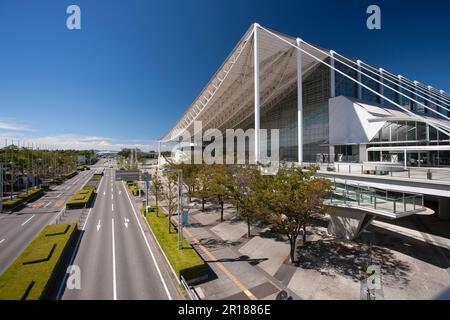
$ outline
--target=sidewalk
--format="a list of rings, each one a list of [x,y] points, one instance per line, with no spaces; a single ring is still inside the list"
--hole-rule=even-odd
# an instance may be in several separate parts
[[[296,299],[300,298],[284,284],[273,276],[273,272],[268,273],[269,258],[254,258],[247,254],[251,247],[258,244],[256,239],[261,237],[246,238],[247,227],[245,223],[234,219],[233,208],[227,206],[224,216],[225,221],[220,223],[220,213],[208,203],[203,213],[198,209],[191,210],[189,220],[189,226],[184,228],[184,235],[194,246],[210,268],[207,281],[197,285],[195,289],[204,299],[213,300],[226,300],[230,299],[237,300],[273,300],[280,291],[285,290]],[[265,248],[280,256],[276,248]],[[258,228],[253,228],[252,233],[256,234]],[[177,225],[177,216],[172,219]],[[161,207],[164,212],[166,207]]]

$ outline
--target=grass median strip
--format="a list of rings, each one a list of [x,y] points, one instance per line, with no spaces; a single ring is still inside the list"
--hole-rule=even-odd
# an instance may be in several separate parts
[[[95,187],[91,185],[87,185],[82,189],[81,189],[70,198],[66,205],[68,209],[87,207],[90,203],[94,193],[95,189]]]
[[[40,233],[0,277],[0,300],[32,300],[45,299],[48,293],[64,255],[69,246],[71,241],[76,233],[76,224],[52,225],[46,226]]]
[[[168,218],[163,213],[159,213],[157,217],[155,212],[147,214],[146,218],[160,245],[178,277],[183,276],[187,281],[204,276],[206,273],[206,264],[194,248],[185,240],[183,240],[183,249],[178,249],[178,234],[174,231],[168,234]]]
[[[36,197],[37,197],[43,193],[45,191],[41,188],[34,188],[20,194],[15,198],[6,200],[2,203],[3,207],[3,209],[7,210],[11,210],[20,206],[26,202],[31,200]]]

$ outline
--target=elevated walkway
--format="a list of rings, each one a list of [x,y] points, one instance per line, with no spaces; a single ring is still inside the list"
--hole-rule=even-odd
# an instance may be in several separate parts
[[[338,237],[351,240],[357,237],[373,220],[377,216],[389,219],[396,219],[422,212],[428,210],[424,206],[424,198],[423,194],[409,194],[387,189],[379,189],[368,186],[355,181],[347,180],[343,179],[329,178],[333,183],[333,190],[328,199],[325,200],[325,204],[333,208],[330,213],[330,220],[328,228],[328,232]]]

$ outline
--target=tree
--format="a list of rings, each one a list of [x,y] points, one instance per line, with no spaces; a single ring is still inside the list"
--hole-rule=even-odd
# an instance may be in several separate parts
[[[155,197],[156,212],[156,216],[158,216],[159,207],[158,206],[159,197],[163,190],[163,185],[159,177],[157,172],[152,176],[151,183],[151,191]]]
[[[223,222],[224,206],[225,201],[229,198],[229,192],[226,185],[231,185],[233,177],[230,170],[229,166],[221,164],[215,164],[213,165],[209,165],[210,175],[210,182],[208,195],[213,199],[220,205],[221,209],[220,218]]]
[[[165,197],[167,202],[168,214],[168,233],[172,232],[171,231],[171,216],[174,214],[177,207],[177,175],[172,173],[171,173],[167,175],[167,180],[165,186]]]
[[[331,182],[326,179],[314,177],[316,170],[313,166],[305,171],[293,165],[289,166],[281,166],[277,174],[271,177],[271,182],[264,192],[260,193],[260,201],[271,213],[268,218],[274,226],[273,230],[284,235],[288,238],[290,245],[290,259],[293,264],[295,261],[295,252],[298,235],[303,231],[303,243],[306,243],[306,228],[310,223],[312,214],[325,214],[328,209],[324,204],[324,200],[331,190]]]
[[[189,202],[193,201],[191,199],[197,185],[198,179],[198,175],[200,171],[201,167],[201,165],[190,163],[181,162],[180,164],[176,164],[172,163],[167,166],[171,169],[178,170],[182,170],[183,174],[183,184],[187,186],[188,192]]]
[[[238,215],[246,220],[247,224],[247,234],[249,238],[251,235],[251,222],[261,219],[263,213],[260,205],[258,202],[260,199],[259,191],[263,190],[264,180],[256,166],[244,165],[246,166],[237,166],[232,169],[231,177],[232,178],[226,181],[226,187],[232,203],[236,206]]]
[[[211,180],[211,178],[209,168],[210,165],[202,164],[200,167],[198,172],[196,176],[196,185],[198,186],[198,190],[194,190],[193,195],[202,199],[202,209],[200,210],[204,211],[205,209],[205,203],[206,199],[210,196],[210,191],[209,191]]]

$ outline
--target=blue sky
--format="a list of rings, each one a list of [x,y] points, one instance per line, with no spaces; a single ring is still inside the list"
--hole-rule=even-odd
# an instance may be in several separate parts
[[[299,1],[186,0],[182,1],[118,0],[48,0],[44,1],[0,0],[0,140],[6,137],[42,143],[71,145],[75,143],[102,148],[118,148],[124,145],[147,145],[164,134],[178,119],[200,91],[250,25],[255,21],[266,27],[301,38],[310,42],[446,91],[450,92],[450,4],[446,1],[350,1]],[[382,16],[382,30],[371,31],[366,28],[366,7],[371,4],[379,4]],[[82,12],[82,30],[69,31],[66,27],[66,8],[71,4],[79,5]]]

